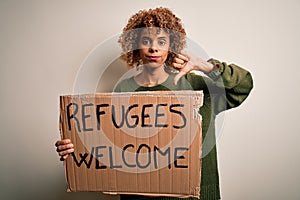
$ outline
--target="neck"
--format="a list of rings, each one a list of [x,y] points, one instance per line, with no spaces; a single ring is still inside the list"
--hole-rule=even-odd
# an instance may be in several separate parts
[[[143,86],[155,86],[162,83],[168,78],[169,74],[164,70],[164,66],[159,67],[155,68],[145,66],[144,65],[143,70],[140,74],[135,77],[135,79],[137,82],[139,84]]]

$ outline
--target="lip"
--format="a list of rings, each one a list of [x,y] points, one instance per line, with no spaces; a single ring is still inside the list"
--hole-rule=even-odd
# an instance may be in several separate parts
[[[161,56],[147,56],[145,57],[149,60],[154,61],[158,60]]]

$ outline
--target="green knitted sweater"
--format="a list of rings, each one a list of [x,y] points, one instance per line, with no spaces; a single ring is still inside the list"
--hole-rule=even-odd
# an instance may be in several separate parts
[[[193,73],[190,73],[180,79],[175,87],[173,80],[176,74],[171,73],[165,82],[156,86],[150,87],[144,87],[137,84],[133,77],[124,80],[119,83],[115,89],[115,92],[151,91],[174,90],[203,90],[204,94],[204,103],[200,110],[200,114],[202,115],[202,132],[203,136],[201,176],[200,199],[203,200],[213,200],[220,199],[219,179],[217,159],[217,154],[215,132],[215,119],[217,114],[225,110],[239,106],[247,97],[253,87],[253,83],[251,75],[249,72],[233,64],[228,65],[222,61],[222,63],[217,60],[212,59],[209,61],[218,66],[218,69],[204,76],[197,75]],[[174,200],[179,198],[159,197],[149,197],[134,195],[121,195],[121,200],[146,200],[150,199],[163,200]]]

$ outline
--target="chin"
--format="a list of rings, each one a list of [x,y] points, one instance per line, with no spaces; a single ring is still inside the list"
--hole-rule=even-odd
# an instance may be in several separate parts
[[[164,63],[150,62],[143,65],[146,67],[155,68],[163,67],[164,65]]]

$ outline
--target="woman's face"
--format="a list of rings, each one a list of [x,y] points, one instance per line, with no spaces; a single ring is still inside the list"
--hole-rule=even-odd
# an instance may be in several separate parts
[[[155,68],[163,66],[168,56],[169,49],[170,45],[170,41],[169,34],[167,33],[162,29],[152,27],[148,28],[144,28],[141,32],[139,42],[139,54],[142,60],[144,65]]]

